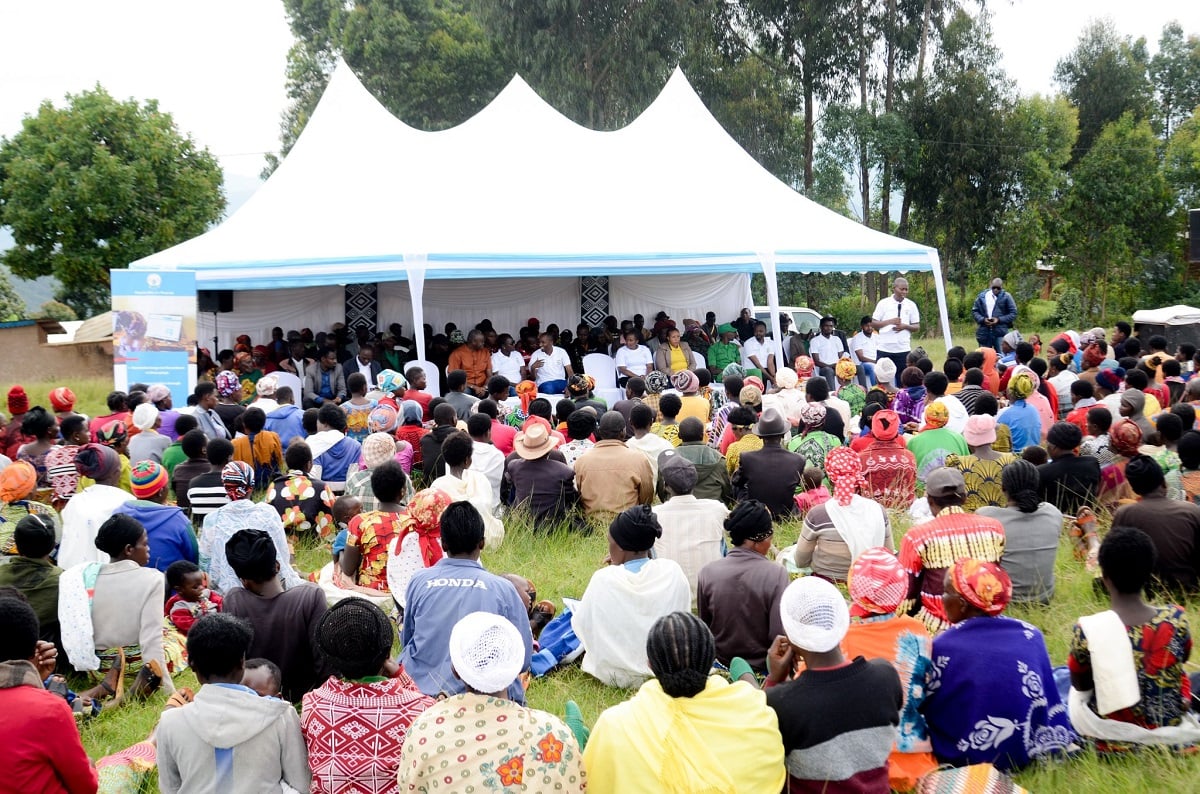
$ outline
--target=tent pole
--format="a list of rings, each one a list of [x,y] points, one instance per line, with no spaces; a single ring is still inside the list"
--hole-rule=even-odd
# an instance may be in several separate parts
[[[758,257],[765,277],[768,306],[770,313],[770,320],[769,325],[774,339],[779,349],[780,360],[776,367],[790,366],[790,362],[784,361],[786,354],[779,317],[779,300],[777,278],[776,261],[774,251],[768,252],[759,252]]]
[[[413,329],[412,333],[418,360],[426,360],[426,341],[424,337],[423,293],[426,268],[426,256],[404,254],[404,262],[412,305],[413,321]]]
[[[935,283],[935,287],[938,303],[939,317],[947,349],[951,348],[953,344],[946,294],[941,270],[939,257],[936,251],[930,251],[928,255]]]

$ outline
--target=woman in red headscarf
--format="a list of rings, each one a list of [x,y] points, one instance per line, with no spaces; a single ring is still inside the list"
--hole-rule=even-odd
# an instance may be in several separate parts
[[[899,415],[893,409],[878,410],[872,418],[871,434],[874,439],[868,447],[860,453],[864,478],[871,498],[890,509],[907,509],[915,499],[915,487],[917,479],[916,459],[899,437],[901,426]]]
[[[983,355],[984,361],[981,369],[984,376],[983,388],[995,395],[999,395],[1000,391],[1000,376],[997,370],[997,361],[998,357],[996,352],[993,348],[983,347],[976,351]]]
[[[1112,425],[1109,431],[1109,445],[1114,454],[1113,462],[1102,468],[1100,489],[1098,498],[1100,505],[1114,511],[1119,505],[1135,501],[1136,497],[1125,476],[1125,468],[1131,458],[1138,454],[1143,438],[1142,430],[1136,422],[1126,418]]]

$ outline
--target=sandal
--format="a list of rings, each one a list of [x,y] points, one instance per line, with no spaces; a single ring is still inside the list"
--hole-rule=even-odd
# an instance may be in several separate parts
[[[193,702],[195,696],[193,690],[187,687],[181,687],[174,692],[167,700],[164,710],[168,709],[181,707]]]
[[[117,648],[117,657],[110,669],[99,683],[99,687],[118,703],[124,695],[124,681],[126,669],[126,661],[123,649]],[[109,678],[113,679],[111,683]]]
[[[145,663],[138,673],[127,694],[134,699],[145,699],[158,690],[163,680],[161,669],[156,661],[150,661]]]

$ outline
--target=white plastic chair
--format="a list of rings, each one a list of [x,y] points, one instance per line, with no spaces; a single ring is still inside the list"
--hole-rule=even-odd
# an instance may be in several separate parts
[[[302,406],[303,396],[302,380],[296,375],[285,371],[276,371],[273,375],[277,380],[277,388],[286,386],[292,389],[293,397],[293,403],[298,406]]]
[[[412,367],[420,367],[424,372],[426,376],[426,387],[422,390],[434,397],[441,397],[440,384],[439,369],[429,361],[423,360],[415,360],[407,363],[404,369],[406,371]]]
[[[584,372],[595,380],[595,386],[594,393],[610,407],[625,397],[625,392],[617,386],[617,370],[614,360],[607,355],[599,353],[584,355],[583,362]]]
[[[698,370],[707,368],[706,359],[700,354],[693,350],[691,352],[694,368]]]

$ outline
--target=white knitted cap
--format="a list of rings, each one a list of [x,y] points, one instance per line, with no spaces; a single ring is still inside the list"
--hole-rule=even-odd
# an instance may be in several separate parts
[[[450,635],[449,653],[455,671],[467,686],[480,693],[491,693],[503,691],[515,680],[523,667],[525,655],[524,641],[519,631],[504,617],[488,612],[479,611],[468,614],[456,623]]]
[[[790,643],[802,649],[817,653],[823,653],[831,650],[838,645],[846,633],[849,625],[849,611],[843,596],[833,584],[816,576],[806,576],[789,584],[781,598],[780,607],[782,624]]]
[[[144,431],[152,428],[158,419],[160,412],[152,403],[146,402],[138,405],[134,410],[132,419],[134,426]]]

